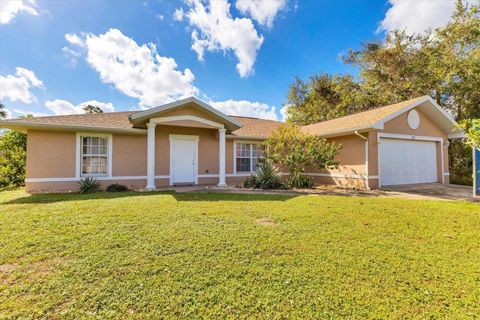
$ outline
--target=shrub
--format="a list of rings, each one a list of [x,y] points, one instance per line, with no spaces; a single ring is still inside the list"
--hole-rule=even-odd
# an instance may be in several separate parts
[[[256,172],[245,180],[244,185],[245,188],[250,188],[273,189],[282,189],[287,188],[285,184],[281,182],[281,177],[279,173],[276,169],[271,163],[270,161],[263,161],[259,167],[258,167]]]
[[[6,130],[0,133],[0,188],[13,188],[25,185],[24,184],[25,176],[26,152],[26,134],[25,134],[11,130]]]
[[[243,185],[246,188],[257,188],[257,180],[255,175],[250,175],[245,181]]]
[[[284,165],[289,169],[291,185],[296,186],[305,186],[311,183],[305,178],[303,178],[306,168],[311,167],[319,171],[329,168],[335,168],[340,164],[335,158],[341,148],[341,144],[329,143],[326,140],[314,135],[303,132],[299,127],[293,124],[288,124],[279,127],[273,131],[269,138],[265,141],[265,145],[269,159],[275,163]]]
[[[289,179],[288,183],[290,187],[297,188],[312,188],[314,184],[312,179],[310,177],[302,175],[298,175],[300,176],[293,176]]]
[[[271,163],[270,161],[265,161],[257,168],[256,174],[257,188],[266,189],[282,189],[286,186],[281,182],[281,177],[279,173],[276,169]]]
[[[114,184],[109,185],[106,189],[107,192],[124,192],[128,191],[128,187],[127,186],[116,183]]]
[[[98,182],[95,178],[91,177],[85,177],[87,178],[82,178],[80,182],[79,183],[79,193],[83,194],[87,194],[96,192],[99,190],[100,186]]]

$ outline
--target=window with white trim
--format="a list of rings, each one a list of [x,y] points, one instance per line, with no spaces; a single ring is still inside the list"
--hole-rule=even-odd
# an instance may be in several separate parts
[[[254,143],[248,143],[236,142],[235,160],[236,172],[252,172],[256,171],[258,164],[258,159],[261,158],[261,151],[258,144]]]
[[[107,137],[93,136],[80,136],[81,150],[81,176],[104,176],[108,175],[108,141]]]

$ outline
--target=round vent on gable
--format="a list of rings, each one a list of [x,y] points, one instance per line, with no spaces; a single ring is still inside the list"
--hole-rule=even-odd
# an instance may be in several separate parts
[[[411,110],[408,114],[407,120],[408,122],[409,127],[412,129],[416,129],[419,127],[420,123],[420,117],[419,113],[415,110]]]

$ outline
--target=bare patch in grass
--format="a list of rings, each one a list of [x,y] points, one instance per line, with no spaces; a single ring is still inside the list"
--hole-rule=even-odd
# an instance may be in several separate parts
[[[38,275],[48,275],[56,271],[56,269],[64,264],[65,264],[65,260],[62,258],[54,258],[52,259],[47,259],[36,262],[31,265],[32,270],[34,270],[35,274]]]
[[[273,226],[277,225],[277,222],[274,220],[270,218],[263,217],[256,220],[256,222],[258,225],[265,226]]]
[[[14,264],[3,264],[1,265],[0,266],[0,273],[9,273],[15,270],[18,267]]]

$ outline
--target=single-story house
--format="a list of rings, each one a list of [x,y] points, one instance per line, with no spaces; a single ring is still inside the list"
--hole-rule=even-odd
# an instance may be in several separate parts
[[[0,126],[27,133],[26,191],[63,191],[76,189],[82,177],[94,176],[103,186],[113,183],[120,183],[130,187],[152,189],[163,186],[186,184],[215,184],[222,185],[240,183],[255,170],[259,153],[258,146],[275,128],[282,126],[282,122],[246,117],[227,115],[199,100],[192,97],[143,111],[137,111],[38,117],[0,121]],[[337,157],[340,162],[339,168],[320,172],[307,172],[318,184],[335,184],[343,186],[369,188],[379,188],[390,185],[437,182],[448,183],[448,139],[462,136],[451,116],[427,95],[399,103],[302,127],[305,132],[320,136],[343,146]]]

